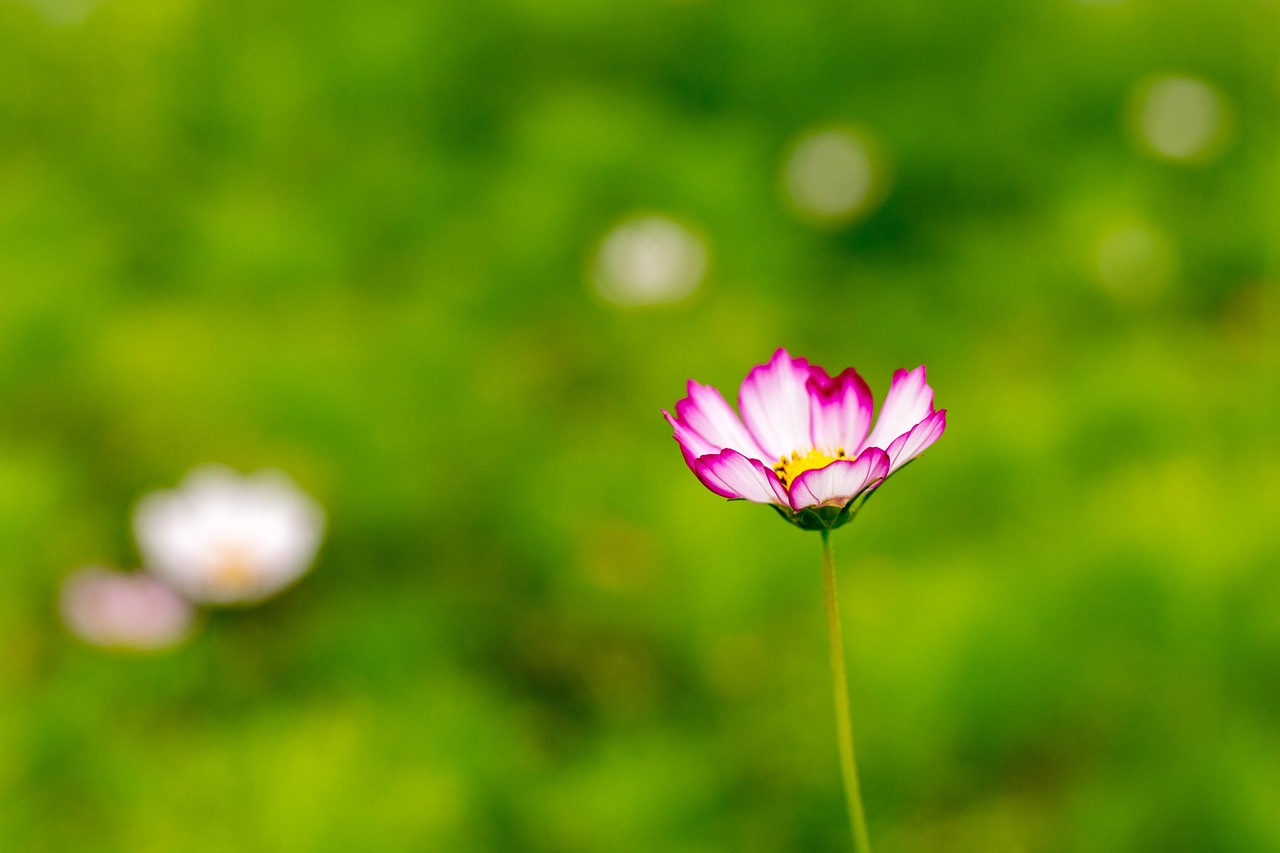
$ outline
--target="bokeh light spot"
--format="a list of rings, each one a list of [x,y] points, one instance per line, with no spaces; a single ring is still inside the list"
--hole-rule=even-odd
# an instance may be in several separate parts
[[[71,26],[83,23],[98,5],[101,0],[25,0],[29,5],[36,9],[52,24],[62,26]]]
[[[602,239],[596,255],[592,276],[595,288],[601,297],[619,306],[641,306],[671,303],[687,298],[697,291],[705,276],[708,265],[709,253],[705,241],[690,228],[666,216],[646,215],[629,218],[616,226]]]
[[[1094,258],[1094,267],[1099,281],[1109,293],[1120,301],[1133,304],[1142,304],[1152,301],[1167,289],[1175,273],[1177,263],[1175,250],[1168,238],[1159,229],[1144,223],[1128,223],[1106,232],[1098,242]]]
[[[145,567],[171,583],[191,599],[206,604],[254,603],[283,590],[311,568],[325,528],[324,510],[280,471],[262,471],[246,476],[221,466],[209,465],[191,471],[177,489],[154,492],[144,497],[135,511],[134,524]]]
[[[1135,94],[1132,119],[1139,138],[1144,147],[1159,157],[1179,162],[1201,162],[1211,159],[1222,151],[1228,135],[1228,108],[1225,98],[1215,87],[1200,79],[1189,76],[1173,75],[1157,78],[1139,86]]]
[[[837,127],[806,131],[789,147],[782,170],[782,190],[787,202],[798,217],[817,224],[843,224],[872,211],[883,197],[886,170],[877,146],[865,132],[845,127]]]
[[[64,623],[71,632],[87,643],[101,647],[137,651],[158,651],[178,645],[190,635],[195,615],[193,606],[163,583],[147,574],[122,572],[91,567],[77,570],[67,577],[61,589],[60,607]]]

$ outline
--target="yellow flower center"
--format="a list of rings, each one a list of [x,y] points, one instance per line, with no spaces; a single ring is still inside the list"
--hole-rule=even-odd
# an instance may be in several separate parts
[[[238,550],[228,549],[213,571],[211,580],[214,588],[220,592],[234,594],[246,592],[254,588],[258,581],[258,572],[250,560]]]
[[[782,456],[773,468],[784,487],[789,487],[800,474],[808,471],[822,468],[839,459],[847,459],[847,454],[844,448],[837,448],[833,451],[815,447],[804,454],[794,450],[790,456]]]

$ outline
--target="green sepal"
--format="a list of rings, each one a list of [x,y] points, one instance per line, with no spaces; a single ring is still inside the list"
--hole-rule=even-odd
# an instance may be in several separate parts
[[[873,491],[865,492],[842,507],[828,506],[806,508],[798,512],[790,512],[777,505],[770,505],[784,519],[802,529],[815,531],[832,530],[851,522]]]

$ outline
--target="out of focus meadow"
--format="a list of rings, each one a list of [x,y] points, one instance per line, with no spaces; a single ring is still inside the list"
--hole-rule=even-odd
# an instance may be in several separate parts
[[[727,390],[780,345],[833,369],[855,364],[881,396],[893,369],[926,363],[949,431],[836,536],[855,726],[871,831],[879,851],[1256,851],[1280,849],[1280,326],[1280,54],[1274,1],[982,0],[961,4],[688,0],[282,3],[271,0],[0,0],[0,849],[18,851],[495,851],[694,853],[846,850],[847,832],[834,746],[815,536],[784,525],[769,509],[715,498],[689,474],[662,418],[691,376]],[[256,608],[208,610],[189,642],[163,654],[119,654],[77,641],[58,619],[58,584],[80,565],[138,566],[129,518],[139,498],[206,462],[283,470],[325,507],[329,525],[314,570],[294,588]]]

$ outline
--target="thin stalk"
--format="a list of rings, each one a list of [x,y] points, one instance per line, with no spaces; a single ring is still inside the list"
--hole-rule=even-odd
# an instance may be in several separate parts
[[[835,569],[829,530],[822,530],[822,562],[823,584],[838,745],[842,776],[855,853],[871,853],[871,849],[857,773],[848,695],[847,679],[835,578]]]

